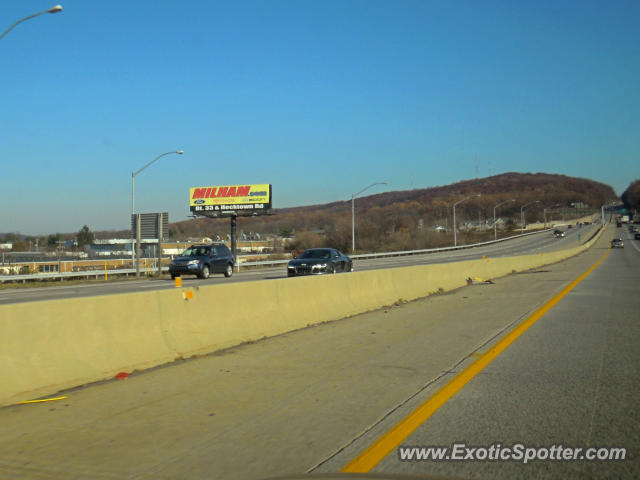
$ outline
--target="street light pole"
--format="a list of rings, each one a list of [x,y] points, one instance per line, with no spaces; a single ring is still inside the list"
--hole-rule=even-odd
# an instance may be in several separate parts
[[[359,195],[370,188],[376,185],[386,185],[389,183],[385,181],[386,182],[377,182],[370,185],[356,193],[351,195],[352,223],[352,253],[355,252],[355,216],[354,199]]]
[[[171,154],[177,154],[181,155],[185,152],[182,150],[178,150],[176,151],[172,151],[166,152],[156,157],[151,161],[144,165],[143,167],[136,171],[132,171],[131,177],[132,181],[131,186],[132,186],[131,209],[131,215],[133,220],[135,213],[135,176],[141,172],[162,157]],[[132,235],[131,249],[132,249],[131,255],[132,261],[132,269],[135,265],[135,251],[136,235]]]
[[[500,206],[506,204],[506,203],[515,202],[515,199],[511,199],[500,203],[497,205],[493,207],[493,216],[494,236],[494,240],[497,240],[496,216],[496,209]]]
[[[30,15],[19,20],[15,22],[9,27],[0,35],[0,40],[10,31],[16,26],[21,23],[25,21],[44,14],[49,13],[57,13],[63,10],[62,5],[57,5],[46,10]]]
[[[524,209],[527,207],[536,203],[541,203],[541,201],[539,200],[535,200],[537,201],[531,202],[521,207],[521,234],[524,233]]]
[[[482,194],[476,194],[469,196],[453,204],[453,219],[454,241],[454,247],[457,246],[457,234],[456,213],[456,206],[461,203],[471,198],[478,197],[482,196],[480,195]]]

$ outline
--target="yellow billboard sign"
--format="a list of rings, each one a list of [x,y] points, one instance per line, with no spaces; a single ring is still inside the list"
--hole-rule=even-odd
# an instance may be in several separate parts
[[[248,213],[250,214],[259,213],[270,209],[272,204],[272,188],[271,184],[252,184],[246,185],[208,186],[190,188],[190,210],[196,214],[206,215],[211,214],[215,215],[222,213]]]

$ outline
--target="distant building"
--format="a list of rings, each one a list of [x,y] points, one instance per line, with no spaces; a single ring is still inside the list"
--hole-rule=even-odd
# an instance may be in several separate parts
[[[87,250],[90,256],[130,256],[132,247],[132,239],[96,239],[93,243],[88,246]],[[143,257],[152,256],[157,249],[157,239],[141,239],[141,253]]]

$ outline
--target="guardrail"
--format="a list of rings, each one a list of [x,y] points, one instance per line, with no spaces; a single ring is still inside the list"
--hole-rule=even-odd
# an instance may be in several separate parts
[[[405,251],[384,252],[364,254],[350,255],[354,259],[363,259],[426,254],[473,248],[498,243],[554,230],[550,228],[489,241],[453,247],[446,247]],[[62,280],[66,278],[97,278],[105,276],[105,270],[93,270],[89,271],[39,273],[35,274],[9,275],[0,275],[0,283],[8,281],[20,281],[25,282],[29,280],[56,279]],[[242,267],[261,267],[283,265],[287,264],[290,260],[269,260],[265,261],[237,262],[237,271],[239,272]],[[127,269],[107,270],[106,275],[124,275],[135,274],[136,268]],[[162,267],[163,272],[168,272],[168,267]],[[152,267],[151,271],[156,272],[158,267]]]
[[[445,247],[430,249],[425,249],[405,251],[385,252],[365,254],[350,255],[350,258],[355,259],[380,258],[383,257],[404,256],[420,254],[436,253],[446,251],[467,249],[501,242],[514,239],[551,231],[554,229],[544,229],[536,231],[495,240],[473,244],[451,247]],[[243,262],[239,265],[246,266],[255,266],[278,265],[286,264],[290,260],[276,260],[272,261]]]

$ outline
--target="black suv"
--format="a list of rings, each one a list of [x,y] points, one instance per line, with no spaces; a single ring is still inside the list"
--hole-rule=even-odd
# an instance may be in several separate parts
[[[191,274],[203,279],[209,278],[210,273],[222,273],[227,277],[231,277],[233,273],[233,268],[235,264],[235,260],[231,252],[227,246],[223,244],[214,244],[210,245],[193,245],[188,248],[179,256],[170,261],[169,269],[172,280],[185,274]]]

